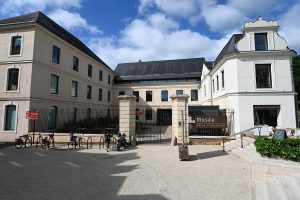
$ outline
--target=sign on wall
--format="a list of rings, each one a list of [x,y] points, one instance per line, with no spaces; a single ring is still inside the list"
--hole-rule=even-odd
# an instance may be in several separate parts
[[[38,120],[39,116],[39,113],[35,111],[27,111],[26,114],[26,119],[31,120]]]
[[[223,128],[227,128],[227,117],[225,116],[196,116],[196,118],[195,123],[197,128],[218,128],[222,129]]]

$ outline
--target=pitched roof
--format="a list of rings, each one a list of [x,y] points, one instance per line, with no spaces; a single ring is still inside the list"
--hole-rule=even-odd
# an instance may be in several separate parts
[[[118,64],[115,70],[116,75],[115,80],[116,82],[125,81],[141,80],[166,79],[189,78],[200,78],[202,70],[203,64],[206,60],[203,58],[193,58],[191,59],[165,60],[157,61],[143,62],[141,61],[133,63],[124,63]]]
[[[214,66],[215,65],[225,56],[233,53],[238,52],[236,48],[236,46],[237,42],[241,40],[243,38],[243,34],[234,34],[230,39],[226,45],[224,47],[217,57],[214,62]]]
[[[3,26],[16,25],[21,24],[36,23],[40,25],[49,31],[67,42],[73,46],[86,54],[97,61],[111,70],[111,68],[104,62],[94,53],[82,42],[77,38],[59,25],[44,14],[42,12],[38,11],[38,12],[31,13],[19,16],[6,19],[0,20],[0,27]]]
[[[214,66],[214,61],[205,61],[206,68],[207,67],[210,71]]]

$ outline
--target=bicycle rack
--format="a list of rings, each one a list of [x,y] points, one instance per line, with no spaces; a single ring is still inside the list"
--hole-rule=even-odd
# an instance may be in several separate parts
[[[90,148],[92,148],[92,137],[89,136],[87,140],[87,150],[89,147],[89,140],[90,142]]]
[[[101,149],[101,140],[102,142],[102,148],[104,148],[105,140],[103,136],[101,136],[99,142],[99,149]]]
[[[52,147],[54,147],[54,132],[53,134],[49,134],[49,138],[52,142]]]

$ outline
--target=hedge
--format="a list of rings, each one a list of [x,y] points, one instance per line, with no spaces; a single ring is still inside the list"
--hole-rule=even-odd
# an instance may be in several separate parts
[[[290,139],[290,138],[283,140],[265,137],[257,137],[255,143],[256,149],[262,156],[266,156],[271,158],[275,158],[280,157],[284,159],[300,162],[300,139]]]

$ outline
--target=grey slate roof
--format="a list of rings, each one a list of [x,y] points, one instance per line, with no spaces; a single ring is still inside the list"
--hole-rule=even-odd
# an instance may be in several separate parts
[[[225,56],[239,51],[236,50],[235,44],[236,46],[237,42],[243,38],[243,34],[234,34],[230,39],[226,45],[224,47],[217,57],[214,62],[214,66],[215,65]]]
[[[126,63],[122,63],[117,66],[115,70],[116,75],[115,80],[116,82],[125,81],[143,80],[164,79],[192,78],[200,78],[202,70],[203,64],[206,60],[203,58],[194,58],[190,59],[167,60],[157,61],[144,62]]]
[[[206,68],[207,67],[210,71],[214,66],[214,61],[205,61]]]
[[[110,69],[110,67],[105,63],[94,53],[83,43],[77,38],[73,35],[67,31],[40,11],[36,12],[19,16],[6,19],[0,20],[0,27],[3,26],[14,25],[32,23],[36,23],[40,25],[57,36],[69,43],[89,56],[105,66]]]

